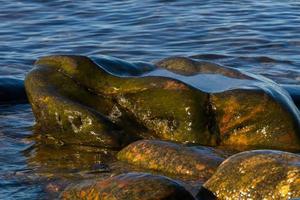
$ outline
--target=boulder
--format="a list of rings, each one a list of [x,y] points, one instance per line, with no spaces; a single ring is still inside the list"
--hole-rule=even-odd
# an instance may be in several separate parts
[[[189,77],[198,76],[198,83],[193,85],[200,90],[209,93],[209,99],[214,126],[218,133],[219,146],[233,147],[237,149],[253,149],[262,148],[283,149],[293,151],[298,151],[300,146],[299,125],[300,120],[299,116],[299,112],[288,93],[282,88],[271,80],[261,76],[205,62],[197,61],[188,58],[180,57],[171,57],[158,62],[158,66],[181,74],[185,74]],[[210,74],[209,80],[204,84],[205,80],[200,80],[206,76],[200,76]]]
[[[167,177],[148,174],[142,173],[129,173],[125,174],[122,174],[109,178],[103,180],[93,181],[88,181],[84,183],[76,184],[68,187],[63,191],[61,195],[61,199],[75,199],[94,199],[109,200],[113,199],[122,200],[141,200],[139,199],[148,200],[194,200],[195,198],[177,182]]]
[[[202,180],[206,180],[211,177],[221,163],[224,159],[225,155],[221,152],[209,147],[204,147],[198,146],[190,147],[183,145],[164,141],[152,140],[140,140],[129,145],[123,149],[118,153],[118,159],[125,161],[129,163],[146,169],[157,170],[163,172],[167,174],[171,174],[189,176]]]
[[[286,152],[270,150],[255,150],[253,151],[247,151],[231,156],[220,165],[216,173],[204,184],[204,187],[211,191],[220,199],[288,199],[300,197],[300,155]]]
[[[39,59],[36,63],[36,67],[27,76],[25,82],[26,87],[38,124],[47,132],[55,127],[59,127],[54,131],[49,131],[58,133],[55,137],[59,136],[67,142],[68,138],[73,134],[74,140],[78,140],[77,136],[86,135],[92,136],[88,141],[95,140],[92,133],[99,134],[104,131],[96,126],[107,127],[112,127],[114,123],[126,131],[124,138],[128,132],[130,136],[135,135],[135,138],[159,138],[181,142],[204,143],[216,144],[216,135],[210,133],[209,129],[210,127],[208,114],[209,110],[208,105],[208,95],[200,91],[193,89],[179,81],[161,77],[121,77],[115,76],[104,70],[105,68],[98,65],[86,57],[78,56],[51,56]],[[96,122],[85,125],[86,129],[70,124],[69,120],[70,116],[77,115],[76,113],[84,113]],[[115,138],[119,138],[121,134],[103,134],[103,137],[117,135]],[[56,114],[65,120],[57,120]],[[74,112],[68,115],[69,110]],[[100,142],[102,136],[98,136]],[[51,122],[52,126],[46,125]],[[98,130],[89,130],[93,128]],[[64,129],[60,128],[62,125]]]
[[[45,177],[49,180],[69,180],[81,178],[90,178],[95,176],[106,176],[112,173],[109,164],[115,160],[115,152],[107,149],[96,147],[86,146],[72,145],[68,145],[58,146],[51,144],[38,143],[34,145],[34,150],[31,152],[27,152],[26,156],[28,156],[27,163],[28,167],[33,169],[36,174],[41,177]]]
[[[132,63],[106,57],[92,60],[82,56],[49,56],[39,59],[36,63],[36,68],[27,75],[26,82],[26,89],[39,125],[47,132],[55,127],[55,131],[51,131],[66,142],[72,142],[96,145],[117,146],[123,146],[135,140],[142,138],[151,139],[156,138],[183,143],[191,143],[212,146],[225,146],[229,148],[246,148],[251,149],[264,148],[283,149],[291,151],[300,151],[300,141],[299,130],[300,114],[288,93],[275,83],[263,77],[209,63],[201,62],[187,58],[178,57],[165,59],[153,65],[142,63]]]
[[[101,113],[106,113],[106,110],[112,107],[111,103],[105,99],[90,92],[79,86],[76,82],[53,68],[44,66],[45,67],[36,67],[26,76],[25,84],[29,99],[37,122],[36,131],[41,132],[49,133],[55,138],[67,144],[76,144],[93,146],[112,147],[117,148],[126,144],[127,138],[125,133],[118,126]],[[101,112],[97,111],[98,108]]]

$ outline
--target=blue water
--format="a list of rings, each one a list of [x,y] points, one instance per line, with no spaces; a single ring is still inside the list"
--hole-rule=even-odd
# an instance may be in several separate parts
[[[174,0],[170,1],[157,0],[141,1],[135,0],[119,1],[93,0],[87,1],[47,0],[14,0],[8,1],[0,0],[0,76],[8,76],[22,78],[30,70],[35,59],[41,56],[51,54],[80,54],[95,57],[102,54],[121,58],[130,61],[142,60],[148,62],[153,62],[169,56],[176,55],[190,56],[202,60],[210,61],[264,75],[279,83],[287,83],[300,84],[300,4],[296,1],[262,0],[220,1],[216,0],[204,1],[191,0],[187,1]],[[34,143],[26,138],[32,134],[31,129],[34,119],[28,105],[0,107],[0,199],[34,199],[45,198],[43,188],[44,180],[35,171],[41,164],[30,161],[31,156],[34,156],[34,150],[28,150]]]

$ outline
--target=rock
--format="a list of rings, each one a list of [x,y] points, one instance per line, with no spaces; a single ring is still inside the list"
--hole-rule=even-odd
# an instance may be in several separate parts
[[[69,179],[88,178],[101,175],[106,176],[111,173],[112,173],[109,164],[115,160],[115,156],[116,152],[107,149],[96,147],[87,146],[71,145],[56,146],[51,144],[37,143],[34,147],[34,151],[26,153],[28,157],[27,162],[28,167],[34,169],[38,176],[45,177],[49,179]]]
[[[229,68],[212,63],[203,61],[199,61],[184,57],[169,57],[157,62],[156,65],[160,68],[166,69],[176,73],[188,76],[191,76],[199,74],[219,74],[227,77],[243,79],[253,79],[240,71],[232,68]]]
[[[207,180],[215,171],[224,159],[221,155],[221,153],[209,147],[200,147],[202,146],[189,147],[182,145],[169,142],[154,140],[141,140],[131,144],[123,149],[118,153],[118,159],[147,169],[158,170],[167,173],[179,175],[184,175],[194,177],[198,179]]]
[[[216,119],[220,133],[220,145],[229,146],[235,145],[236,147],[241,146],[246,146],[253,149],[261,148],[282,149],[293,151],[299,150],[298,122],[298,113],[293,114],[293,110],[289,110],[291,107],[282,103],[290,103],[292,102],[284,101],[280,102],[280,96],[276,99],[262,91],[254,90],[238,90],[227,91],[220,93],[211,95],[211,99],[215,112]]]
[[[157,65],[164,68],[190,76],[197,74],[213,74],[210,79],[207,85],[203,84],[196,85],[200,90],[208,92],[211,109],[211,113],[214,126],[218,133],[218,145],[237,148],[237,149],[246,147],[250,149],[264,148],[283,149],[297,152],[300,148],[299,123],[299,112],[287,92],[275,83],[263,77],[244,72],[234,69],[197,61],[186,58],[175,57],[162,60]]]
[[[112,146],[122,146],[140,138],[152,139],[156,138],[184,143],[191,143],[212,146],[224,146],[238,149],[242,147],[248,149],[264,148],[283,149],[291,151],[300,151],[300,114],[287,92],[275,83],[263,77],[209,63],[199,62],[191,59],[178,57],[165,59],[157,63],[156,66],[143,63],[135,63],[131,64],[124,61],[103,58],[93,61],[86,57],[80,56],[49,56],[39,59],[36,63],[36,69],[29,73],[26,80],[26,87],[38,124],[47,132],[55,126],[55,136],[67,142]],[[65,120],[55,120],[60,118]]]
[[[25,84],[28,95],[37,123],[37,131],[49,133],[55,138],[60,140],[64,143],[69,144],[76,144],[107,147],[120,147],[127,144],[127,135],[115,124],[112,121],[102,114],[108,112],[107,110],[113,107],[111,102],[100,96],[98,96],[88,91],[76,84],[76,82],[68,77],[52,68],[44,66],[45,67],[37,67],[30,72],[26,77]]]
[[[220,199],[288,199],[300,197],[300,155],[280,151],[264,150],[256,150],[244,152],[231,156],[220,165],[216,173],[204,184],[204,187],[211,191]]]
[[[178,81],[160,77],[144,77],[130,78],[114,76],[109,73],[86,57],[76,56],[51,56],[40,59],[36,63],[36,68],[27,75],[26,82],[26,89],[36,117],[39,124],[43,127],[45,132],[50,127],[58,127],[56,131],[60,137],[68,138],[77,131],[85,133],[75,135],[90,135],[90,130],[84,131],[73,126],[66,120],[58,123],[56,112],[62,118],[69,118],[69,116],[62,107],[67,107],[69,111],[74,111],[77,113],[86,113],[85,116],[92,116],[92,112],[97,111],[98,115],[108,118],[115,124],[121,126],[123,130],[130,130],[130,135],[137,134],[137,137],[148,138],[161,138],[183,142],[206,143],[216,144],[216,135],[210,133],[208,129],[209,123],[209,117],[207,117],[208,107],[208,95],[197,90],[193,90],[188,86],[183,84]],[[101,127],[106,125],[102,120],[96,122],[96,117],[88,117],[95,121],[89,128],[102,123]],[[67,129],[67,131],[60,129],[61,125]],[[47,115],[40,115],[52,111]],[[50,121],[52,126],[46,125]],[[64,88],[59,87],[66,84]],[[136,130],[131,131],[134,126]],[[64,105],[58,108],[60,104]],[[103,132],[101,129],[97,132]],[[37,84],[40,82],[44,84]]]
[[[26,103],[28,102],[27,98],[23,81],[18,79],[3,77],[2,79],[0,76],[0,104],[11,104]]]
[[[139,199],[148,200],[194,200],[194,197],[178,183],[175,181],[166,177],[142,173],[130,173],[126,174],[123,174],[106,179],[98,181],[83,183],[71,186],[68,187],[61,195],[61,199],[97,199],[106,200],[110,199],[125,200],[141,200]]]

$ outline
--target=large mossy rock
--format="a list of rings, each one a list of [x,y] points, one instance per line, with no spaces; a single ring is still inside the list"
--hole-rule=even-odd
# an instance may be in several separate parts
[[[72,200],[79,199],[85,199],[118,200],[184,200],[194,200],[195,198],[177,182],[169,178],[162,176],[153,175],[144,173],[128,173],[126,174],[122,174],[106,179],[92,182],[88,180],[86,183],[82,183],[70,186],[61,194],[61,199],[68,199]]]
[[[74,144],[78,144],[94,146],[117,147],[121,147],[125,137],[124,132],[108,119],[95,109],[98,108],[105,111],[111,104],[103,98],[97,96],[80,87],[70,78],[52,68],[44,66],[46,67],[37,67],[29,73],[26,79],[25,84],[30,102],[37,121],[37,128],[41,131],[45,131],[65,143]]]
[[[121,146],[139,138],[157,138],[184,143],[191,143],[214,146],[229,146],[234,149],[240,146],[251,148],[266,148],[285,149],[295,151],[300,150],[299,127],[299,112],[287,93],[272,81],[246,73],[212,64],[179,57],[162,60],[155,65],[151,65],[143,63],[129,63],[115,59],[103,58],[93,61],[86,57],[80,56],[50,56],[39,59],[36,63],[36,68],[27,75],[26,82],[26,89],[39,126],[46,132],[55,127],[55,131],[51,130],[54,135],[65,142],[81,143],[94,145]]]
[[[250,151],[244,152],[231,156],[220,165],[217,171],[204,185],[204,187],[210,190],[220,199],[283,199],[300,198],[300,155],[281,151],[263,150],[256,150],[254,151]]]
[[[194,146],[196,147],[189,147],[182,145],[169,142],[154,140],[140,140],[129,145],[118,153],[118,159],[122,160],[134,165],[147,169],[156,170],[171,174],[181,175],[194,177],[198,179],[205,180],[211,177],[221,163],[224,159],[225,155],[221,152],[208,147]]]
[[[43,58],[37,61],[35,69],[28,74],[25,81],[26,89],[36,117],[38,126],[44,131],[53,133],[57,137],[65,142],[74,142],[87,144],[92,141],[91,145],[110,143],[118,143],[118,139],[127,141],[127,135],[144,138],[160,138],[182,142],[209,143],[216,144],[217,137],[208,130],[210,120],[207,116],[208,108],[208,95],[200,91],[192,89],[188,86],[176,80],[160,77],[133,77],[129,78],[114,76],[109,73],[86,57],[76,56],[53,56]],[[116,132],[113,124],[125,131],[124,135]],[[93,123],[82,123],[91,119]],[[77,125],[72,122],[80,121]],[[117,145],[107,144],[111,146]]]
[[[275,83],[264,77],[217,65],[205,62],[201,62],[182,57],[166,58],[156,64],[159,66],[190,77],[199,76],[199,83],[193,85],[198,89],[208,92],[209,96],[210,104],[219,136],[219,145],[224,146],[232,146],[243,149],[247,147],[251,149],[264,148],[283,149],[295,151],[300,151],[299,116],[299,112],[287,92]],[[206,85],[199,74],[205,75],[210,74],[211,76]]]

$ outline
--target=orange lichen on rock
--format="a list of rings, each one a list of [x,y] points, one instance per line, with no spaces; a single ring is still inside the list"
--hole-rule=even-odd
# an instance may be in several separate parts
[[[224,159],[222,153],[211,148],[198,146],[193,147],[189,147],[182,145],[169,142],[154,140],[142,140],[135,142],[126,147],[118,153],[118,158],[123,161],[148,169],[157,170],[163,172],[172,174],[183,175],[200,178],[200,179],[204,180],[210,177],[214,172],[218,166]]]

